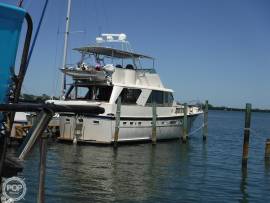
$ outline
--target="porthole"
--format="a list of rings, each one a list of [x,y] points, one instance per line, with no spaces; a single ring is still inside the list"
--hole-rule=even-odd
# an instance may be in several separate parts
[[[93,123],[94,124],[99,124],[99,121],[98,120],[94,120]]]
[[[178,122],[176,121],[170,121],[170,124],[176,124]]]

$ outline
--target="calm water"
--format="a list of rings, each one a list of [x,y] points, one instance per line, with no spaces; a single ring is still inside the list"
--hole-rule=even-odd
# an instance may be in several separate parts
[[[48,152],[46,187],[46,202],[52,203],[57,202],[73,203],[78,202],[270,202],[270,168],[264,162],[264,149],[265,139],[270,136],[270,114],[262,113],[252,113],[252,129],[257,132],[251,136],[250,143],[248,170],[246,174],[241,172],[241,160],[243,135],[244,113],[238,112],[209,111],[209,135],[207,143],[203,143],[200,131],[192,136],[186,145],[178,141],[163,142],[154,147],[150,144],[142,144],[122,146],[115,152],[112,147],[85,146],[76,146],[50,142]],[[38,183],[38,172],[39,152],[36,148],[25,163],[25,168],[22,175],[25,179],[28,189],[24,202],[36,202]],[[201,125],[202,118],[198,118],[193,129]]]

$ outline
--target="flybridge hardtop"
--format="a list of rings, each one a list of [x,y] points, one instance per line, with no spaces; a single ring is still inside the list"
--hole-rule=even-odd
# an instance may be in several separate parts
[[[116,49],[108,47],[94,46],[87,46],[89,47],[84,47],[72,49],[81,52],[82,54],[85,53],[97,55],[101,55],[118,58],[124,59],[131,58],[140,58],[155,59],[152,57],[141,54],[133,52]]]

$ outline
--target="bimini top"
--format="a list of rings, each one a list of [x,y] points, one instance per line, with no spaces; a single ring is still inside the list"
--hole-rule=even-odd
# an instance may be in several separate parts
[[[120,58],[144,58],[153,59],[153,58],[148,56],[132,52],[126,51],[121,50],[107,47],[94,46],[91,46],[87,47],[75,48],[74,50],[78,51],[82,53],[97,54],[103,55],[111,57]]]

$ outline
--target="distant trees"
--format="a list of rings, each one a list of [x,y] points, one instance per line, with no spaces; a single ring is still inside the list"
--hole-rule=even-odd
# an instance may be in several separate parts
[[[22,95],[21,93],[20,100],[21,102],[25,102],[38,103],[43,103],[47,100],[51,99],[58,100],[59,98],[54,96],[52,97],[49,96],[45,94],[40,95],[40,96],[29,94],[27,94],[23,93]]]
[[[241,108],[237,108],[225,106],[215,106],[209,103],[208,105],[208,109],[211,110],[229,111],[245,111],[245,109]],[[270,109],[264,109],[254,108],[253,107],[252,112],[263,112],[270,113]],[[205,108],[205,104],[204,103],[196,102],[198,103],[190,104],[188,105],[193,105],[202,107],[203,110]],[[184,103],[177,102],[178,105],[180,105]]]

